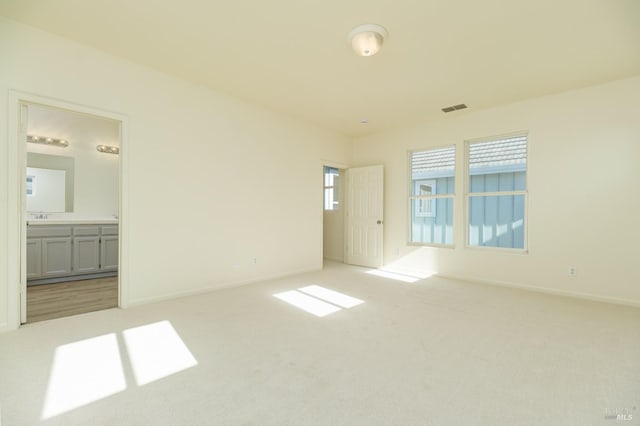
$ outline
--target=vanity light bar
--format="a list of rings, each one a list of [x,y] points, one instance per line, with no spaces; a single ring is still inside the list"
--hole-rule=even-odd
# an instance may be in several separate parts
[[[102,153],[119,154],[119,147],[113,146],[101,145],[97,145],[97,150]]]
[[[53,146],[60,147],[64,148],[69,146],[69,142],[67,140],[41,136],[31,135],[27,135],[27,142]]]

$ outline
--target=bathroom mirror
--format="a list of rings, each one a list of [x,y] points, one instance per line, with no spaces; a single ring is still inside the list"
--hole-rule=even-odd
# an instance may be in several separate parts
[[[27,152],[27,161],[26,206],[28,212],[43,212],[48,213],[73,212],[74,192],[74,158],[68,157]]]

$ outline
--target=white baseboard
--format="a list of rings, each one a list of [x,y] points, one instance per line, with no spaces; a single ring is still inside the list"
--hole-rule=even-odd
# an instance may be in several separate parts
[[[311,268],[264,276],[243,280],[212,285],[189,290],[170,293],[158,296],[131,300],[127,302],[125,309],[132,307],[174,299],[207,293],[213,292],[213,291],[242,286],[258,282],[281,278],[299,274],[318,271],[322,269],[321,267],[319,268]]]
[[[444,274],[435,274],[440,277],[481,284],[514,288],[541,293],[587,300],[634,307],[640,308],[640,300],[630,300],[613,297],[597,295],[586,293],[562,290],[531,285],[500,281],[487,280],[460,276]]]

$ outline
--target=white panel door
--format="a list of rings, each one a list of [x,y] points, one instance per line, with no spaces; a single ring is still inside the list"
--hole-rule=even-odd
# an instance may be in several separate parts
[[[371,267],[382,267],[383,229],[383,165],[347,169],[347,263],[350,264]]]

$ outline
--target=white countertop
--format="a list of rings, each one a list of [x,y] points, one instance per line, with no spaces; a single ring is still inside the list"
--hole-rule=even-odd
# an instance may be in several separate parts
[[[30,226],[35,225],[82,225],[86,224],[89,225],[93,224],[102,225],[116,225],[120,222],[116,219],[102,219],[104,220],[96,219],[70,219],[66,220],[62,219],[29,219],[26,224]]]

